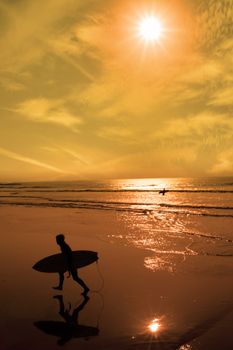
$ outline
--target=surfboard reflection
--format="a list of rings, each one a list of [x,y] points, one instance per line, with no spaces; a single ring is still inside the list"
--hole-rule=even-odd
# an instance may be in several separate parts
[[[69,310],[65,309],[62,295],[57,296],[53,297],[58,300],[59,304],[59,314],[66,322],[60,321],[55,321],[51,320],[34,322],[34,325],[39,329],[45,333],[50,335],[59,337],[58,344],[62,346],[69,342],[73,338],[84,338],[88,339],[90,337],[97,336],[99,333],[99,328],[97,327],[82,325],[80,325],[78,320],[80,311],[82,311],[89,300],[89,296],[85,296],[82,302],[71,313],[71,306]]]

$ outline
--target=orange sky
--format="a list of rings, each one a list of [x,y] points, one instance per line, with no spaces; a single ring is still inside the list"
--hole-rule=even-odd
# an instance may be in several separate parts
[[[0,158],[1,164],[0,181],[31,180],[54,180],[102,178],[204,176],[233,175],[233,133],[232,110],[233,97],[232,52],[233,45],[231,20],[233,15],[233,4],[227,0],[113,1],[50,0],[34,2],[28,0],[0,1],[1,30],[0,47],[0,78],[1,98]],[[149,13],[161,19],[164,29],[161,39],[152,43],[145,43],[138,35],[138,22]]]

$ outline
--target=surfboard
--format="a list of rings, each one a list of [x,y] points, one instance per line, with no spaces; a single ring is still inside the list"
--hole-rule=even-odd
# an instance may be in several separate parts
[[[75,338],[96,336],[99,334],[99,330],[97,327],[89,326],[74,324],[70,324],[65,322],[57,321],[51,321],[47,320],[49,321],[40,321],[34,322],[34,325],[39,329],[47,334],[67,339],[67,335],[68,336],[68,340],[72,338]]]
[[[61,254],[55,254],[44,258],[33,265],[33,269],[40,272],[51,273],[56,273],[63,272],[63,273],[67,271],[67,263],[66,259],[64,255],[60,253]],[[74,251],[72,252],[73,264],[75,268],[81,268],[89,265],[97,261],[98,260],[98,256],[97,252],[84,250],[77,250],[79,251]]]

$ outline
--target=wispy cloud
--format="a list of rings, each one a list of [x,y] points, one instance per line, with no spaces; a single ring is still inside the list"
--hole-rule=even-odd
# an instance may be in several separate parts
[[[213,93],[214,94],[210,97],[210,101],[208,103],[209,105],[214,106],[220,106],[218,107],[224,106],[228,106],[233,108],[233,86],[225,86],[227,87],[223,87],[217,91]]]
[[[209,174],[214,175],[223,175],[227,176],[232,175],[233,163],[233,148],[221,152],[218,155],[215,164],[213,165],[209,171]]]
[[[87,7],[90,1],[86,0],[84,6],[81,0],[74,1],[72,0],[42,0],[38,2],[25,1],[21,3],[14,2],[14,4],[0,4],[2,12],[4,13],[5,23],[0,40],[0,47],[5,48],[0,51],[0,71],[5,73],[16,74],[29,69],[35,65],[41,64],[46,56],[51,57],[56,56],[66,64],[70,65],[89,81],[93,80],[93,76],[86,66],[85,62],[81,62],[79,58],[83,53],[82,45],[76,41],[72,40],[72,31],[74,19],[74,14],[79,17],[79,9]],[[64,26],[65,30],[60,28],[59,23],[71,22],[69,26]]]
[[[1,78],[0,81],[0,85],[2,85],[2,87],[8,91],[12,91],[15,92],[20,91],[25,89],[24,83],[23,85],[21,82],[14,81],[13,79]]]
[[[152,135],[157,138],[165,140],[168,139],[174,139],[175,143],[182,142],[180,143],[186,142],[195,144],[198,140],[202,140],[204,143],[208,140],[214,143],[226,140],[230,141],[232,136],[233,130],[233,124],[231,118],[228,114],[214,113],[209,110],[205,110],[198,114],[190,115],[185,118],[181,118],[177,117],[172,120],[166,121],[160,129],[155,131]]]
[[[86,78],[89,83],[95,80],[95,78],[91,71],[86,68],[83,62],[81,64],[80,59],[84,54],[85,51],[80,42],[73,40],[72,30],[71,28],[69,32],[55,38],[50,39],[47,43],[47,50],[53,55],[55,55],[64,61],[64,62],[72,67],[80,73]]]
[[[73,150],[69,149],[65,147],[59,147],[59,151],[60,150],[64,152],[69,155],[80,163],[84,165],[88,165],[90,163],[85,159],[83,159],[85,158]]]
[[[77,126],[82,124],[82,120],[79,116],[75,116],[68,111],[62,104],[62,101],[52,100],[45,98],[38,98],[36,99],[27,100],[18,105],[18,106],[14,111],[24,116],[28,119],[35,122],[44,123],[53,123],[64,126],[73,130],[77,132]]]
[[[195,19],[196,25],[196,33],[198,41],[202,46],[205,50],[211,48],[215,50],[216,44],[227,36],[231,37],[233,30],[232,25],[232,21],[233,11],[232,2],[228,0],[200,0],[196,9]]]
[[[0,147],[0,154],[3,156],[29,164],[34,165],[38,167],[47,169],[57,173],[64,174],[66,173],[62,170],[58,168],[45,163],[17,153],[11,151]]]
[[[97,135],[100,137],[111,140],[120,140],[124,142],[130,143],[132,139],[132,132],[126,127],[112,126],[110,127],[102,127],[98,132],[97,130]]]

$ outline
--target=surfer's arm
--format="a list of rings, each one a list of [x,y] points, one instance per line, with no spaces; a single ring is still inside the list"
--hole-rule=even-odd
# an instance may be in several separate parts
[[[73,267],[73,260],[72,253],[71,249],[67,249],[66,254],[68,268],[69,276],[70,276],[71,271]]]
[[[73,268],[73,260],[72,251],[70,247],[66,244],[62,247],[62,252],[64,255],[66,259],[67,266],[67,270],[68,270],[70,276],[70,273]]]
[[[70,254],[66,254],[67,266],[68,273],[67,277],[68,279],[71,275],[72,265],[72,252],[68,253]]]

